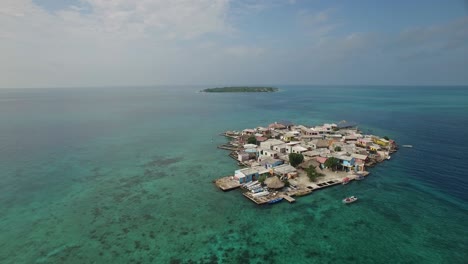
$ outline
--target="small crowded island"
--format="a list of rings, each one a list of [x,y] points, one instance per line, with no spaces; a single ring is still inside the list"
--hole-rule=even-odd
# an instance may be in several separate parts
[[[229,156],[236,160],[241,168],[234,170],[232,174],[213,181],[222,191],[227,191],[240,188],[244,197],[257,204],[272,204],[280,202],[284,199],[291,203],[295,202],[296,197],[304,196],[318,190],[332,186],[346,185],[352,181],[364,180],[370,173],[365,169],[384,161],[391,159],[391,154],[397,151],[398,147],[395,141],[387,137],[363,134],[358,128],[356,123],[345,121],[315,126],[307,126],[295,124],[289,121],[279,121],[271,124],[266,127],[247,128],[241,131],[227,131],[222,134],[230,141],[217,147],[230,151]],[[358,199],[352,196],[343,199],[343,203],[352,203]]]
[[[227,87],[209,88],[202,90],[202,92],[213,93],[247,93],[272,92],[276,92],[280,89],[273,87],[258,87],[238,86],[233,86],[231,87]]]

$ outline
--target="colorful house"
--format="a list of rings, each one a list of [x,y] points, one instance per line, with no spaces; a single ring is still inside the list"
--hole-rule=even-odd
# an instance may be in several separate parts
[[[325,167],[325,165],[324,165],[328,158],[324,157],[316,157],[317,162],[321,163],[320,164],[320,168],[324,169]]]
[[[379,145],[371,144],[373,145],[371,145],[368,147],[370,151],[376,152],[377,151],[381,149]]]
[[[383,146],[385,147],[389,145],[389,141],[385,139],[381,138],[376,138],[376,137],[371,140],[376,144],[381,145],[379,146]]]
[[[368,138],[361,138],[357,139],[356,145],[361,147],[366,148],[372,145],[372,139]]]
[[[355,163],[355,158],[350,156],[340,155],[335,155],[334,157],[338,159],[340,162],[341,167],[342,165],[343,170],[349,171],[350,170],[354,169]]]

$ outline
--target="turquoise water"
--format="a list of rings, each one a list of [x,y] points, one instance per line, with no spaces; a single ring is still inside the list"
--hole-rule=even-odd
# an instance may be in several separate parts
[[[204,87],[110,88],[82,89],[0,89],[0,258],[2,263],[390,263],[468,263],[468,185],[466,153],[468,145],[468,87],[358,87],[280,86],[281,92],[269,94],[208,94],[196,92]],[[318,191],[309,196],[299,198],[295,204],[282,203],[260,207],[247,200],[237,191],[224,193],[216,189],[211,180],[230,174],[238,167],[227,153],[215,147],[226,140],[217,135],[226,130],[235,130],[262,125],[285,119],[309,125],[344,120],[357,121],[363,131],[392,137],[400,144],[413,144],[413,149],[400,149],[391,160],[371,169],[371,176],[364,181]],[[350,206],[343,206],[340,199],[348,195],[360,196],[360,201]]]

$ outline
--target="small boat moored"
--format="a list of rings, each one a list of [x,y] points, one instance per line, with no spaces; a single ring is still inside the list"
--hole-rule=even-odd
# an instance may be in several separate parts
[[[345,177],[344,179],[343,177],[342,184],[344,185],[349,183],[350,181],[351,180],[347,177]]]
[[[280,197],[276,198],[268,202],[268,204],[272,204],[277,203],[283,200],[283,197]]]
[[[402,145],[402,147],[408,148],[412,148],[414,146],[410,145]]]
[[[362,180],[366,178],[362,175],[357,175],[355,179],[358,180]]]
[[[349,204],[354,202],[358,200],[358,198],[354,196],[349,196],[351,197],[348,197],[342,200],[343,203],[345,204]]]

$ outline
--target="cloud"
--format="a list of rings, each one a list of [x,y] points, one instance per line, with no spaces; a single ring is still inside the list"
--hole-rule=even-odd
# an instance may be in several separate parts
[[[299,11],[296,18],[299,24],[303,29],[306,34],[311,37],[318,38],[325,36],[333,32],[337,28],[339,27],[341,23],[337,22],[336,19],[332,19],[331,16],[336,10],[335,8],[329,8],[321,11],[309,10],[304,9]]]
[[[455,52],[460,49],[468,49],[468,17],[464,17],[448,23],[424,27],[411,28],[404,30],[387,42],[383,50],[390,52],[398,53],[398,58],[405,60],[426,59],[432,57]]]

